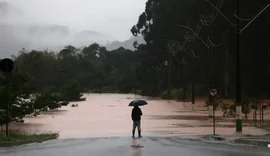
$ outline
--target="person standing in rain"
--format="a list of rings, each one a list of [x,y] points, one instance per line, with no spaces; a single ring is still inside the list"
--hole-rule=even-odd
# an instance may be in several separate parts
[[[135,134],[136,126],[138,130],[138,136],[141,137],[142,137],[141,134],[141,119],[142,113],[141,109],[137,106],[134,106],[134,109],[133,107],[131,115],[133,122],[132,137],[134,138]]]

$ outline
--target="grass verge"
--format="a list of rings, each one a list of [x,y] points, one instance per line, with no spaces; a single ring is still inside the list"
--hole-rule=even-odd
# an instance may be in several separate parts
[[[4,142],[21,141],[29,141],[27,140],[37,141],[47,139],[55,139],[59,136],[58,135],[57,133],[39,134],[29,134],[15,133],[11,133],[8,138],[7,136],[0,135],[0,142]]]
[[[268,124],[263,127],[266,129],[270,129],[270,124]]]

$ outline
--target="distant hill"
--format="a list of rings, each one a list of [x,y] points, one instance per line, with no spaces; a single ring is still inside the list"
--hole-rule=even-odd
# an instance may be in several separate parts
[[[19,51],[23,48],[27,50],[48,50],[59,51],[67,45],[72,45],[76,47],[82,47],[87,46],[93,43],[97,43],[104,46],[109,50],[114,50],[120,47],[124,47],[126,49],[134,50],[133,44],[135,40],[140,44],[145,42],[142,36],[134,37],[122,42],[118,41],[109,35],[103,33],[90,30],[72,30],[69,26],[52,24],[41,23],[30,17],[32,16],[26,14],[15,6],[7,2],[0,2],[0,58],[5,57],[9,57],[12,55],[17,55]]]
[[[47,24],[35,22],[30,17],[14,6],[6,2],[0,2],[0,57],[10,57],[10,55],[15,55],[23,48],[30,50],[34,49],[39,50],[45,50],[45,49],[57,51],[61,49],[67,45],[71,45],[79,47],[87,46],[95,42],[99,44],[105,45],[116,40],[109,35],[94,31],[90,30],[71,30],[68,26],[60,25]]]
[[[120,47],[124,47],[126,49],[134,50],[134,46],[133,45],[134,41],[137,41],[139,44],[144,43],[145,43],[145,42],[142,36],[138,36],[136,37],[132,37],[129,39],[122,42],[116,41],[110,43],[104,46],[108,49],[106,50],[111,50],[109,51],[117,49]]]
[[[76,31],[70,30],[68,26],[54,25],[24,25],[2,24],[0,22],[0,57],[8,57],[11,55],[16,55],[20,49],[25,48],[29,50],[35,49],[38,50],[43,50],[47,49],[57,51],[67,45],[72,45],[78,47],[87,46],[93,43],[103,44],[104,45],[109,42],[111,42],[115,39],[105,34],[98,32],[87,30],[80,31]]]

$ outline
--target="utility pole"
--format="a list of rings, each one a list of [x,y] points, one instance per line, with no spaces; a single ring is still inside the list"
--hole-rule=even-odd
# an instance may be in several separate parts
[[[192,88],[192,109],[194,112],[195,106],[195,86],[194,81],[193,79]]]
[[[225,64],[224,68],[225,66],[224,71],[224,94],[227,99],[228,95],[228,70],[227,72],[228,66],[227,62],[228,58],[228,51],[226,48],[225,53],[225,55],[224,60]]]
[[[186,87],[185,74],[184,75],[185,71],[185,66],[183,63],[182,68],[182,72],[183,86],[183,103],[187,102],[186,101]]]
[[[13,70],[14,66],[14,62],[10,59],[6,58],[2,60],[1,59],[0,66],[0,70],[4,72],[6,77],[5,82],[6,80],[5,88],[6,86],[5,90],[6,94],[6,137],[10,136],[9,135],[9,120],[10,122],[9,113],[9,108],[8,93],[8,77],[9,73]]]
[[[210,80],[209,87],[210,85],[209,92],[213,87],[213,73],[214,61],[213,54],[214,48],[211,44],[210,51],[210,68],[209,66],[210,70],[209,68],[210,72]],[[209,118],[210,118],[214,117],[214,107],[213,100],[213,96],[211,96],[210,92],[209,95]],[[213,27],[212,30],[212,40],[214,36],[213,31]]]
[[[168,55],[169,55],[168,66],[168,97],[170,100],[171,96],[171,69],[172,64],[171,60],[172,62],[171,58],[172,60],[171,56],[171,52],[169,52]]]
[[[260,101],[259,108],[259,121],[260,119],[259,123],[262,124],[262,115],[261,112],[262,114],[261,108],[262,110],[262,105]]]
[[[8,95],[8,73],[6,73],[6,80],[5,78],[6,84],[5,90],[6,94],[6,137],[10,136],[9,135],[9,125],[8,127],[9,121],[9,110]]]
[[[239,17],[240,13],[240,0],[236,0],[236,13],[237,17],[235,18],[236,20],[236,131],[238,132],[242,132],[242,109],[241,105],[242,100],[241,90],[241,82],[240,65],[240,30],[241,32],[240,25],[240,21],[238,17]]]
[[[262,113],[261,111],[262,115],[262,125],[264,122],[264,107],[263,103],[264,105],[264,100],[262,98],[262,111],[261,109]]]
[[[214,46],[211,46],[211,88],[214,89],[214,85],[213,87],[214,81],[214,66],[215,68],[214,60]],[[213,104],[213,134],[215,137],[216,133],[216,121],[215,117],[216,119],[215,111],[215,107],[213,103],[214,102],[214,96],[211,96],[210,94],[212,104]],[[214,28],[212,28],[212,38],[214,41]]]
[[[262,125],[264,122],[264,107],[265,109],[264,104],[265,92],[264,93],[263,91],[261,100],[262,106],[261,112],[262,118]]]

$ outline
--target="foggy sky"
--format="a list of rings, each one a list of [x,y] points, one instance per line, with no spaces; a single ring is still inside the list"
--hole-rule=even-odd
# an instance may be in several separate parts
[[[70,28],[80,30],[91,30],[100,32],[108,34],[114,38],[121,41],[127,39],[131,37],[130,29],[133,25],[137,23],[139,15],[144,11],[146,0],[4,0],[14,5],[21,10],[26,14],[30,16],[32,21],[27,22],[34,22],[48,24],[56,24],[69,26]]]

